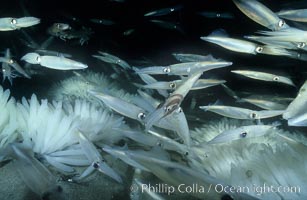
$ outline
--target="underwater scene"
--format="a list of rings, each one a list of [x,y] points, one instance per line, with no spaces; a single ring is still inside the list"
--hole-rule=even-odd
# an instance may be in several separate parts
[[[78,1],[2,0],[0,10],[0,58],[2,79],[0,83],[0,200],[163,200],[249,200],[253,199],[278,200],[307,199],[307,67],[307,0],[96,0]]]

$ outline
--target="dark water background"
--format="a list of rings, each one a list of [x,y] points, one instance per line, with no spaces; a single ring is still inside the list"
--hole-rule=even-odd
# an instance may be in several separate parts
[[[223,28],[232,37],[241,38],[245,35],[250,35],[259,30],[267,30],[243,15],[231,0],[159,0],[127,0],[122,3],[106,0],[65,1],[55,0],[51,1],[33,0],[12,1],[1,0],[0,17],[22,17],[28,14],[41,19],[41,24],[24,29],[38,44],[48,38],[47,29],[50,25],[56,22],[67,23],[78,30],[83,26],[91,28],[94,33],[86,45],[80,46],[77,41],[63,41],[57,38],[47,49],[72,54],[74,59],[88,64],[90,70],[107,73],[111,70],[99,61],[91,56],[99,50],[113,54],[125,60],[132,65],[141,65],[135,61],[148,60],[154,65],[165,65],[177,63],[171,53],[192,53],[204,55],[211,54],[215,57],[234,62],[232,66],[228,68],[213,70],[203,75],[208,78],[219,78],[227,81],[227,85],[236,91],[243,91],[283,95],[294,97],[305,79],[307,70],[305,62],[279,56],[251,55],[232,52],[216,45],[200,40],[200,36],[205,36],[217,29]],[[46,69],[43,75],[34,75],[31,80],[19,77],[15,79],[12,87],[7,80],[2,85],[6,88],[10,88],[13,96],[18,99],[23,96],[29,97],[33,93],[37,93],[39,97],[43,98],[47,96],[46,92],[51,85],[74,74],[70,71],[66,72]],[[281,84],[244,79],[229,72],[235,69],[247,69],[272,72],[289,75],[298,87],[296,88]],[[222,99],[225,104],[230,105],[236,103],[226,95],[222,87],[218,86],[204,90],[190,92],[188,98],[183,103],[183,107],[188,107],[193,96],[197,98],[197,105],[205,105],[218,99]],[[0,32],[0,51],[10,48],[17,61],[25,54],[32,51],[18,40],[24,36],[18,31]],[[276,12],[284,8],[298,8],[303,6],[307,7],[303,1],[269,1],[262,1],[267,7]],[[144,14],[151,11],[163,8],[179,5],[183,5],[183,10],[165,16],[146,18]],[[229,12],[234,15],[235,19],[207,18],[196,14],[203,11]],[[164,29],[150,22],[149,19],[154,19],[177,22],[183,31]],[[114,21],[116,25],[106,26],[90,22],[91,18],[106,19]],[[130,29],[136,29],[131,35],[125,36],[123,32]],[[132,74],[133,81],[141,83],[136,75]],[[25,64],[20,60],[21,65]]]
[[[299,88],[306,79],[307,67],[305,62],[279,56],[251,55],[232,52],[216,45],[200,40],[200,36],[206,36],[216,29],[224,28],[231,37],[241,38],[245,35],[250,35],[259,30],[266,30],[265,28],[257,24],[241,13],[231,0],[127,0],[122,3],[105,0],[84,0],[68,1],[52,0],[48,1],[42,0],[1,0],[0,17],[21,17],[26,16],[25,12],[41,19],[41,23],[33,27],[24,29],[37,43],[41,43],[49,37],[46,31],[49,26],[56,22],[67,23],[77,29],[83,26],[91,28],[95,32],[87,44],[80,46],[77,41],[63,41],[56,38],[48,49],[71,54],[74,59],[88,64],[90,70],[111,74],[110,69],[100,61],[92,57],[99,50],[113,54],[125,60],[132,65],[140,65],[137,61],[147,60],[156,65],[165,65],[178,63],[171,54],[176,53],[191,53],[204,55],[211,54],[216,58],[232,61],[233,65],[228,68],[214,70],[204,74],[205,78],[217,78],[226,80],[229,87],[236,91],[243,91],[266,94],[274,94],[295,97]],[[1,84],[5,89],[10,89],[13,96],[19,99],[23,96],[29,98],[33,92],[41,98],[47,98],[48,90],[54,83],[74,75],[71,71],[60,71],[45,69],[43,75],[34,75],[31,80],[20,77],[13,80],[13,86],[7,80]],[[238,104],[219,86],[208,89],[190,92],[182,105],[187,115],[196,115],[204,119],[220,118],[220,116],[199,110],[197,106],[212,103],[219,99],[226,105],[234,105],[249,108],[257,108],[246,104]],[[247,69],[272,72],[289,75],[297,86],[296,88],[285,85],[258,81],[240,77],[231,73],[233,69]],[[0,32],[0,52],[9,47],[16,60],[23,66],[24,62],[19,60],[24,54],[33,51],[18,40],[24,36],[18,31]],[[149,18],[177,22],[183,31],[163,29],[150,22],[143,15],[148,12],[159,9],[174,6],[181,4],[185,7],[181,10],[166,16]],[[269,0],[261,2],[274,11],[278,11],[284,8],[300,8],[294,5],[303,1],[278,1]],[[235,19],[206,18],[196,14],[203,11],[229,12],[234,15]],[[112,26],[106,26],[89,22],[93,18],[113,20],[116,24]],[[193,97],[196,98],[196,110],[188,110]],[[131,35],[126,36],[122,33],[129,29],[136,29]],[[132,73],[133,81],[141,83],[137,76]],[[307,2],[300,6],[307,9]],[[129,84],[123,84],[123,88],[129,87]],[[121,77],[122,82],[125,82],[125,77]],[[160,76],[162,81],[166,76]],[[301,130],[296,128],[292,130]]]

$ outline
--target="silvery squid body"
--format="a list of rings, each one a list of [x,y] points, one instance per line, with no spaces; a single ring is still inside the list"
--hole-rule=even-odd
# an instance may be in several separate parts
[[[40,19],[33,17],[26,17],[18,18],[7,17],[3,18],[0,18],[0,31],[9,31],[16,30],[22,28],[33,26],[40,23]]]
[[[84,69],[88,67],[87,65],[80,62],[75,61],[64,57],[52,56],[40,56],[39,54],[35,53],[29,53],[24,56],[20,59],[29,63],[34,64],[39,64],[42,66],[53,69],[62,70],[73,70]]]

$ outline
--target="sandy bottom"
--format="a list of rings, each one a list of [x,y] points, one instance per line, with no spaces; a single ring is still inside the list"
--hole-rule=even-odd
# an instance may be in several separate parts
[[[132,181],[134,170],[119,160],[117,160],[112,163],[111,167],[119,173],[125,182],[120,184],[101,173],[96,172],[82,181],[81,183],[73,183],[66,181],[59,181],[57,184],[63,188],[63,200],[126,200],[130,200],[130,188]],[[19,174],[12,167],[12,163],[9,163],[0,168],[0,200],[4,199],[15,200],[40,200],[41,198],[30,190],[19,176]],[[169,196],[161,195],[164,199],[177,200],[190,200],[195,198],[186,195],[178,194],[173,194]],[[133,200],[149,200],[154,198],[144,194],[140,194],[138,198],[133,198]],[[146,179],[153,184],[161,181],[154,177],[153,175],[149,174]],[[49,196],[48,200],[59,200],[58,197]]]

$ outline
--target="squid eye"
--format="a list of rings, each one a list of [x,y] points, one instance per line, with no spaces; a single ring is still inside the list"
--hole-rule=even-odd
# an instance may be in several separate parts
[[[257,117],[257,114],[255,113],[251,113],[250,116],[253,120],[254,119]]]
[[[37,62],[39,63],[41,60],[40,56],[37,56],[36,59]]]
[[[274,81],[278,81],[279,79],[279,77],[277,76],[273,78]]]
[[[169,73],[171,71],[169,67],[165,67],[164,69],[163,67],[163,72],[165,73]]]
[[[297,48],[304,48],[306,44],[307,43],[301,42],[297,44]]]
[[[144,120],[146,116],[145,113],[141,113],[143,112],[139,113],[137,117],[142,120]]]
[[[169,106],[164,109],[167,111],[167,112],[171,110],[171,107]]]
[[[244,132],[240,134],[241,139],[242,138],[245,138],[247,136],[247,132]]]
[[[189,152],[185,152],[184,155],[187,156],[189,155]]]
[[[160,141],[158,141],[157,144],[158,145],[156,146],[163,147],[163,143]]]
[[[182,108],[180,107],[179,107],[176,112],[179,113],[181,113],[182,112]]]
[[[258,53],[261,53],[263,51],[263,47],[259,46],[254,50]]]
[[[221,16],[218,12],[216,15],[216,17],[220,17]]]
[[[99,168],[99,163],[98,162],[94,162],[93,165],[93,166],[95,169]]]
[[[17,21],[14,17],[11,21],[11,24],[15,25],[16,23],[17,25]]]
[[[278,24],[279,27],[283,27],[285,25],[285,21],[284,20],[280,20]]]
[[[171,89],[175,89],[176,88],[176,84],[172,82],[172,84],[171,82],[169,86]]]

